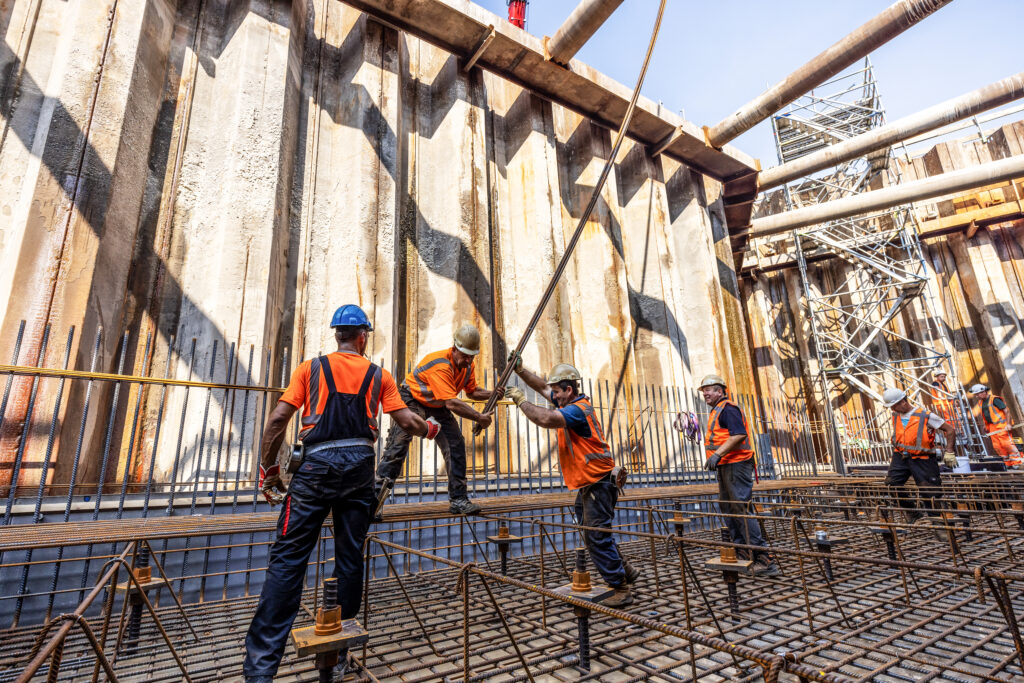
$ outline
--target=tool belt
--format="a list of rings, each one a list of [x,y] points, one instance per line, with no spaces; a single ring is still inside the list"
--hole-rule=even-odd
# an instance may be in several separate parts
[[[297,472],[303,461],[305,455],[315,453],[327,449],[363,446],[374,447],[374,441],[366,438],[351,438],[322,442],[307,446],[301,442],[293,443],[291,455],[288,467],[288,472],[292,474]]]

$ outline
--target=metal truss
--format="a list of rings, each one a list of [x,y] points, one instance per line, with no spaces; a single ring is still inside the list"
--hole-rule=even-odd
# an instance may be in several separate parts
[[[890,412],[881,405],[881,392],[890,385],[906,389],[913,403],[923,404],[936,372],[946,371],[951,391],[943,397],[947,415],[957,426],[957,451],[976,458],[984,454],[983,442],[951,359],[952,347],[934,312],[926,265],[909,204],[875,214],[833,221],[794,232],[794,241],[818,362],[817,375],[830,423],[837,425],[836,438],[829,441],[836,470],[844,472],[848,464],[876,464],[887,461],[890,431]],[[863,64],[840,75],[794,103],[772,120],[779,163],[785,163],[885,124],[885,115],[870,61],[865,58]],[[865,191],[872,182],[890,185],[901,182],[891,147],[842,164],[833,170],[804,178],[783,188],[788,210],[838,199]],[[824,291],[808,277],[808,255],[827,252],[851,265],[845,278]],[[851,417],[839,407],[850,389],[861,392],[877,404],[872,415],[862,421]],[[916,318],[919,324],[908,328],[906,317]]]

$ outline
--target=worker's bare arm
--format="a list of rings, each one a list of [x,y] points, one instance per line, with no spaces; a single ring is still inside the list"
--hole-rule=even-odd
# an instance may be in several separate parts
[[[543,396],[550,401],[550,390],[544,378],[523,367],[517,373],[520,378],[531,388]]]
[[[539,426],[550,429],[564,428],[566,425],[565,419],[561,412],[557,410],[535,405],[524,400],[519,406],[522,411],[530,421]]]
[[[467,397],[473,400],[484,401],[490,399],[493,393],[497,393],[497,398],[500,400],[504,395],[504,387],[499,387],[495,392],[478,387],[472,391],[467,393]]]
[[[952,444],[955,436],[955,430],[952,424],[948,420],[938,429],[947,437],[947,443]]]
[[[427,435],[427,424],[425,420],[408,408],[404,408],[389,413],[390,417],[408,434],[421,437]]]
[[[484,428],[490,425],[492,417],[492,413],[481,413],[465,402],[457,398],[452,398],[445,401],[445,407],[456,415],[472,420]]]
[[[279,401],[271,413],[266,424],[261,444],[261,463],[266,469],[277,463],[278,452],[283,442],[287,427],[292,417],[297,410],[295,406],[283,401]]]

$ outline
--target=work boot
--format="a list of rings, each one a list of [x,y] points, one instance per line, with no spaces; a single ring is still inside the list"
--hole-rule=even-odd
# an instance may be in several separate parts
[[[752,568],[754,575],[768,578],[776,576],[780,574],[780,569],[776,562],[769,556],[760,556],[755,561]]]
[[[640,571],[631,565],[627,560],[623,559],[622,561],[625,574],[625,582],[630,585],[634,584],[640,578]]]
[[[633,596],[631,590],[627,584],[613,587],[615,591],[612,596],[604,600],[599,604],[612,608],[619,608],[627,606],[633,603]]]
[[[924,517],[928,524],[932,525],[932,530],[935,537],[940,543],[948,543],[949,539],[948,532],[942,527],[945,526],[945,520],[938,517]]]
[[[477,504],[472,502],[466,497],[462,497],[458,498],[455,498],[450,501],[449,509],[450,513],[467,515],[476,514],[481,511],[481,507]]]

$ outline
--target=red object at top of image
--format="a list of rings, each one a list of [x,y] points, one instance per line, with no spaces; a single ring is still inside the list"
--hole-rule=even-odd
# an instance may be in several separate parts
[[[525,17],[527,0],[508,0],[508,21],[519,28],[525,28]]]

